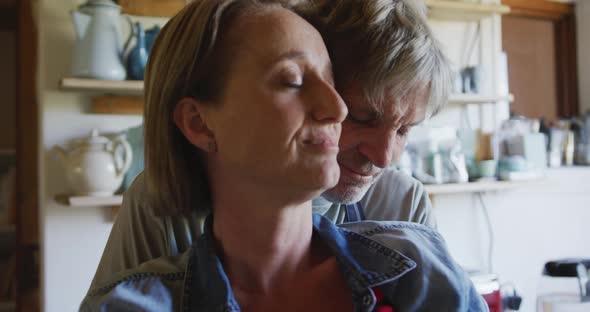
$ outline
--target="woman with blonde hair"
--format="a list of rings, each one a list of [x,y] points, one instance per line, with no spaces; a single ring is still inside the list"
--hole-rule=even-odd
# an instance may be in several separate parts
[[[177,257],[162,257],[117,274],[108,281],[91,289],[82,304],[81,311],[417,311],[486,311],[485,304],[465,274],[451,258],[439,234],[424,226],[401,222],[361,222],[338,226],[318,215],[312,215],[311,200],[338,183],[340,172],[336,158],[342,122],[348,111],[334,86],[330,59],[320,33],[302,18],[275,1],[235,0],[197,0],[188,5],[167,23],[155,43],[146,73],[145,139],[146,143],[145,177],[150,200],[164,210],[174,208],[189,212],[198,209],[209,216],[202,234],[188,251]]]

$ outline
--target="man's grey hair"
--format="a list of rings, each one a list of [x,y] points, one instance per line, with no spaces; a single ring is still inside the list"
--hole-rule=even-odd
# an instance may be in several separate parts
[[[442,51],[440,43],[436,40],[427,22],[427,8],[422,0],[293,0],[297,11],[310,21],[322,34],[330,53],[334,68],[337,85],[341,87],[354,82],[359,83],[368,102],[375,105],[391,98],[400,99],[421,90],[427,90],[429,94],[427,112],[430,117],[435,114],[447,103],[452,84],[452,71],[449,61]]]

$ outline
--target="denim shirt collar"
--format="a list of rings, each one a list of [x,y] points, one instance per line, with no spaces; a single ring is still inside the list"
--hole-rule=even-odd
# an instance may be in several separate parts
[[[240,311],[239,306],[233,294],[229,279],[224,270],[221,260],[217,254],[212,229],[213,217],[210,215],[205,221],[203,234],[199,238],[193,245],[193,253],[188,268],[188,275],[185,282],[185,288],[186,292],[183,301],[183,307],[186,312],[195,310],[196,307],[203,311]]]
[[[325,217],[318,215],[313,215],[314,230],[332,252],[340,265],[341,271],[352,292],[355,311],[372,311],[376,302],[375,294],[371,288],[395,281],[416,267],[416,262],[397,251],[387,247],[362,235],[337,226]]]
[[[355,311],[371,311],[375,305],[376,298],[371,288],[395,281],[416,267],[416,263],[411,259],[396,251],[380,244],[364,236],[343,228],[338,227],[326,218],[314,213],[313,218],[314,231],[328,247],[336,258],[340,266],[341,271],[352,292]],[[183,304],[185,312],[197,307],[204,311],[241,311],[233,294],[230,283],[215,249],[215,243],[212,233],[212,218],[210,215],[205,222],[204,234],[195,242],[185,285],[186,292]]]

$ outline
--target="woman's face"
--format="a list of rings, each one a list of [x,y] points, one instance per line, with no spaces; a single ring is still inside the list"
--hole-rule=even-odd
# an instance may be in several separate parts
[[[300,17],[285,9],[276,7],[262,13],[243,15],[237,19],[228,32],[226,48],[231,48],[233,57],[222,95],[207,113],[207,124],[215,138],[218,150],[208,158],[212,165],[213,173],[238,179],[242,182],[260,184],[270,191],[283,190],[295,194],[302,190],[310,196],[317,196],[323,191],[336,185],[341,174],[336,160],[341,124],[347,113],[347,109],[334,87],[330,60],[322,39],[318,31]]]

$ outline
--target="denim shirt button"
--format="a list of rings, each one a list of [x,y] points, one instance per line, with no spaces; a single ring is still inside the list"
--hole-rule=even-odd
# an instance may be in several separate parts
[[[367,306],[371,305],[373,299],[371,295],[372,294],[368,294],[363,297],[363,303],[366,307]]]

